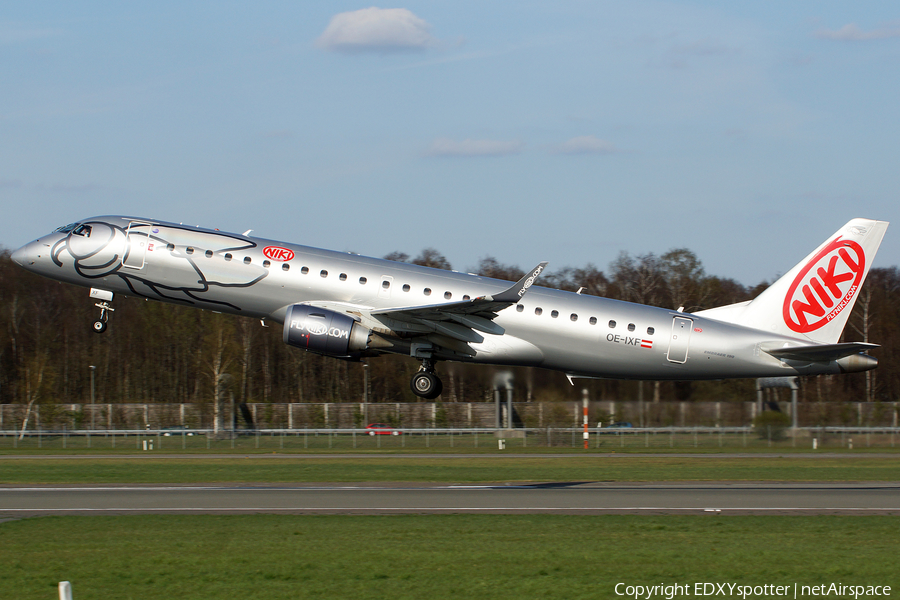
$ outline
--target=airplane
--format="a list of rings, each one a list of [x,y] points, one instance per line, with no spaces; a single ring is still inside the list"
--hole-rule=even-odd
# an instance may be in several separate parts
[[[259,319],[282,325],[285,344],[322,355],[351,360],[388,353],[408,355],[422,362],[409,384],[417,397],[435,399],[443,387],[435,371],[436,361],[459,361],[497,365],[541,367],[562,372],[569,378],[605,378],[647,380],[691,380],[795,376],[860,372],[875,368],[878,360],[866,353],[877,344],[838,341],[889,223],[882,221],[853,218],[754,300],[691,313],[534,286],[547,263],[541,262],[516,283],[254,237],[150,219],[122,216],[99,216],[63,226],[13,252],[12,260],[29,271],[60,281],[87,287],[101,313],[91,327],[98,333],[106,331],[115,293]]]

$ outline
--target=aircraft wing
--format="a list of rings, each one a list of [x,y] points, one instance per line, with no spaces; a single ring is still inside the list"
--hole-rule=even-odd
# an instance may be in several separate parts
[[[860,342],[851,342],[847,343],[827,344],[812,345],[764,350],[775,358],[818,362],[828,362],[864,352],[878,347],[880,345]]]
[[[497,335],[505,333],[504,328],[492,321],[500,311],[518,302],[548,263],[542,262],[511,287],[497,294],[483,296],[468,300],[420,306],[375,310],[368,314],[379,320],[390,319],[392,329],[399,329],[414,333],[433,332],[441,336],[464,344],[469,342],[480,343],[485,339],[479,332]],[[470,349],[457,344],[446,344],[453,349],[469,355]],[[440,344],[442,340],[435,340]]]

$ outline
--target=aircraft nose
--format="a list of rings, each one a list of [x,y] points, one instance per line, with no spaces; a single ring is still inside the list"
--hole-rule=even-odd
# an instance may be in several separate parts
[[[12,261],[26,269],[33,265],[40,256],[42,250],[48,250],[45,246],[38,241],[33,241],[14,251],[11,256]]]

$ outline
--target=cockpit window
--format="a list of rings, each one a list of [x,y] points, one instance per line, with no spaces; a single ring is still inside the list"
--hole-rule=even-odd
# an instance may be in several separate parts
[[[91,231],[92,229],[90,225],[79,225],[72,231],[72,235],[76,235],[86,237],[90,237]]]
[[[65,233],[69,233],[70,232],[78,226],[78,223],[72,223],[67,225],[60,227],[55,230],[55,232]]]

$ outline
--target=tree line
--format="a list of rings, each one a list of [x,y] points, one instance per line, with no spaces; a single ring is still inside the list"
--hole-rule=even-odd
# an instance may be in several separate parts
[[[266,327],[256,320],[130,297],[117,297],[108,332],[94,335],[89,326],[99,313],[84,288],[57,282],[27,272],[11,262],[9,250],[0,250],[0,326],[5,334],[0,345],[0,403],[88,403],[93,396],[97,403],[213,402],[216,381],[224,374],[230,375],[236,398],[243,402],[361,402],[367,379],[369,402],[416,402],[407,384],[419,363],[407,357],[388,355],[356,363],[311,354],[283,345],[281,326]],[[707,275],[698,256],[684,247],[658,255],[621,253],[604,271],[591,264],[543,273],[542,286],[692,312],[751,299],[768,286],[768,281],[749,288],[732,279]],[[879,359],[879,369],[866,373],[803,379],[801,397],[805,401],[896,401],[900,396],[900,368],[897,361],[900,320],[900,271],[895,267],[871,270],[844,333],[844,341],[869,341],[883,346],[871,353]],[[561,373],[532,368],[513,368],[516,401],[579,400],[584,386],[596,400],[754,400],[755,381],[647,383],[610,380],[579,380],[573,388]],[[494,367],[441,361],[437,366],[444,385],[443,402],[475,402],[491,399]],[[488,256],[466,271],[515,282],[525,271]],[[386,259],[445,269],[452,267],[441,253],[429,247],[416,256],[394,251]]]

